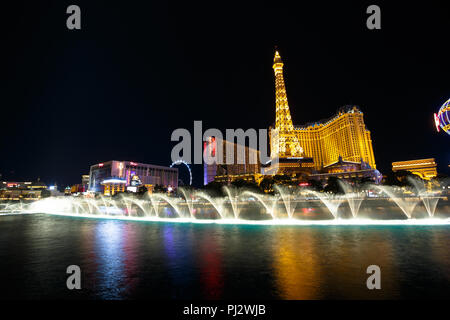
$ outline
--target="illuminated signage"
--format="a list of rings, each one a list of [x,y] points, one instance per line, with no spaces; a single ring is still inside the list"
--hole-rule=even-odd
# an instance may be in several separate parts
[[[128,186],[127,189],[127,191],[133,192],[137,192],[137,187],[133,186]]]
[[[104,165],[105,164],[102,163],[98,164],[99,167],[103,167]]]
[[[305,182],[303,182],[299,184],[299,186],[306,187],[306,186],[310,186],[310,184]]]
[[[135,166],[137,166],[137,163],[133,162],[130,162],[130,165]]]
[[[124,164],[121,162],[118,164],[119,170],[119,177],[122,177],[123,173]]]
[[[137,175],[133,175],[130,183],[132,187],[133,186],[138,186],[142,184],[140,179]]]
[[[203,147],[204,145],[204,151],[208,156],[215,157],[216,151],[216,144],[215,137],[208,137],[208,141],[206,142],[205,140]]]
[[[216,146],[215,137],[211,137],[213,138],[210,138],[210,140],[212,144],[212,149],[211,153],[212,157],[215,157],[216,151]]]
[[[119,184],[126,183],[126,181],[121,179],[117,179],[111,178],[113,179],[107,179],[102,182],[102,184]]]

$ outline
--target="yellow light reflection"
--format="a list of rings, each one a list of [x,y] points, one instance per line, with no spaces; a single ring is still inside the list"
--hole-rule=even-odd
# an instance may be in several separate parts
[[[274,255],[274,267],[277,280],[277,284],[280,296],[283,299],[295,300],[306,299],[319,299],[319,288],[315,285],[319,283],[319,266],[317,262],[317,257],[314,248],[315,237],[312,233],[317,231],[311,230],[303,230],[301,237],[302,241],[300,243],[296,241],[295,230],[290,229],[285,232],[276,234],[276,245]]]

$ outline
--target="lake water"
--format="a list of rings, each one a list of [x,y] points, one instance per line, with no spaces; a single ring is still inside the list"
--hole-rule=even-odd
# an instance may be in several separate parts
[[[248,298],[277,299],[380,299],[413,298],[448,298],[450,294],[450,226],[292,226],[230,225],[121,221],[31,214],[23,215],[0,216],[0,299],[133,299],[137,298],[216,299]],[[82,289],[70,291],[66,287],[66,268],[70,265],[79,265],[82,272]],[[378,265],[381,269],[381,290],[368,290],[366,286],[368,265]]]

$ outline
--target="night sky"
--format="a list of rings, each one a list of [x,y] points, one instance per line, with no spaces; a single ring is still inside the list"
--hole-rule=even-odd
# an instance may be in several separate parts
[[[216,1],[200,4],[189,1],[168,4],[161,1],[18,1],[2,7],[2,60],[0,159],[0,172],[5,180],[41,180],[50,184],[56,182],[61,186],[78,183],[92,164],[110,160],[125,160],[170,166],[171,134],[175,128],[186,128],[193,132],[193,120],[203,120],[203,128],[268,128],[275,120],[274,77],[272,67],[275,44],[283,57],[288,99],[294,123],[298,125],[330,117],[343,105],[354,104],[361,106],[367,127],[371,131],[377,168],[383,173],[389,173],[393,161],[435,157],[441,172],[448,173],[450,136],[435,129],[433,115],[450,96],[450,57],[448,46],[450,35],[450,11],[448,7],[423,1],[420,6],[407,1],[396,5],[382,2],[352,3],[343,1],[327,2],[310,1],[308,5],[289,7],[275,1],[264,7],[261,1],[246,6],[241,2]],[[366,8],[370,3],[381,6],[382,30],[366,29]],[[82,30],[66,29],[66,7],[74,3],[81,7]],[[199,165],[195,170],[194,184],[202,184],[202,169]]]

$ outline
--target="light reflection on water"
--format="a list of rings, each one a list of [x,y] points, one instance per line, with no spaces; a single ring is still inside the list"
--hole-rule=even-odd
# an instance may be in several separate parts
[[[126,278],[123,246],[124,236],[124,224],[119,223],[116,221],[103,221],[97,224],[95,230],[96,239],[95,246],[96,258],[98,262],[98,267],[96,271],[101,299],[115,299],[120,298],[124,288],[124,283]]]
[[[166,257],[165,262],[169,276],[167,287],[171,287],[171,298],[182,298],[182,294],[179,290],[179,288],[187,287],[191,284],[193,275],[192,270],[190,267],[190,252],[191,248],[184,248],[180,244],[184,242],[185,235],[182,231],[178,230],[176,226],[172,225],[165,225],[162,230],[165,256]]]
[[[94,290],[98,291],[99,298],[104,299],[120,299],[126,297],[128,292],[132,292],[139,280],[137,273],[136,248],[137,243],[134,231],[131,225],[118,222],[110,219],[110,221],[102,221],[95,225],[93,258],[95,265],[95,270],[88,270],[95,272],[95,276],[91,277],[94,286]]]
[[[273,257],[274,259],[274,268],[276,273],[277,285],[281,299],[311,299],[318,298],[319,294],[319,288],[314,285],[317,281],[319,274],[317,256],[314,250],[314,238],[312,234],[313,230],[305,230],[303,240],[300,244],[290,240],[286,242],[285,234],[280,233],[276,235],[276,242],[278,245],[274,247]]]
[[[280,296],[284,299],[315,299],[338,298],[383,298],[377,291],[369,292],[364,284],[367,277],[366,272],[367,265],[377,264],[382,269],[383,279],[396,279],[395,272],[391,240],[388,234],[389,230],[378,231],[360,227],[342,228],[330,227],[332,228],[314,228],[303,230],[300,235],[294,228],[277,234],[277,245],[274,252],[274,269],[276,270],[277,284]],[[396,286],[396,281],[382,281],[383,289],[390,292],[395,298]],[[368,234],[371,241],[365,240]]]
[[[450,279],[448,271],[450,267],[450,255],[447,245],[450,239],[450,226],[250,226],[181,224],[87,219],[38,215],[28,217],[2,217],[0,225],[0,275],[11,282],[3,281],[0,298],[7,297],[124,299],[135,298],[177,298],[181,299],[204,298],[208,299],[237,298],[297,299],[352,298],[372,299],[410,297],[440,297],[449,295]],[[65,268],[71,264],[79,264],[83,272],[82,291],[77,293],[65,289]],[[372,264],[380,265],[382,273],[382,291],[369,291],[366,287],[366,267]]]

